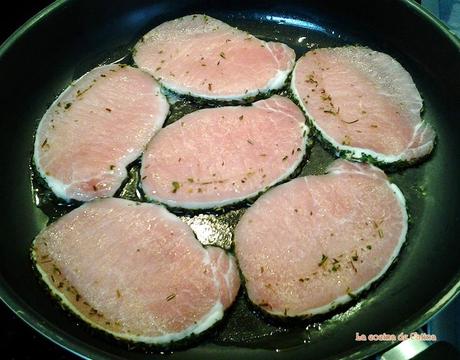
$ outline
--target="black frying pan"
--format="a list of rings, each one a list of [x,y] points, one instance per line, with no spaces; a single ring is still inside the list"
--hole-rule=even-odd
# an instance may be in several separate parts
[[[307,50],[306,42],[325,47],[357,42],[388,53],[400,61],[412,75],[425,101],[424,118],[434,125],[438,135],[438,144],[431,159],[419,166],[391,174],[391,178],[402,190],[407,197],[411,221],[407,244],[388,275],[362,298],[333,316],[302,323],[286,324],[266,321],[249,307],[243,293],[224,322],[194,347],[174,351],[173,358],[201,358],[206,357],[264,359],[268,357],[321,359],[346,357],[361,358],[378,352],[391,345],[387,342],[355,342],[355,332],[371,334],[411,332],[423,324],[453,298],[460,290],[460,240],[458,168],[460,131],[458,108],[460,96],[460,43],[442,25],[411,1],[278,1],[208,1],[98,0],[71,0],[56,2],[29,21],[0,47],[0,75],[2,91],[0,146],[2,175],[0,193],[2,207],[0,253],[0,297],[16,314],[45,336],[69,350],[90,358],[139,359],[145,357],[146,349],[133,349],[91,331],[57,307],[36,279],[29,258],[30,242],[47,220],[32,200],[29,165],[35,128],[39,119],[53,100],[68,83],[96,65],[125,56],[138,38],[148,30],[164,21],[192,13],[206,13],[267,39],[277,38],[295,48],[298,56]],[[304,168],[304,173],[318,171],[323,164],[313,161]],[[322,155],[321,162],[331,161],[317,144],[313,151]],[[158,352],[154,349],[146,351],[154,357]],[[304,43],[297,40],[302,36],[308,37]]]

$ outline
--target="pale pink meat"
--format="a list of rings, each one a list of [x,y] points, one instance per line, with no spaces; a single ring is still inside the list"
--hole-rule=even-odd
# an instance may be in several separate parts
[[[46,283],[64,302],[75,313],[89,323],[120,338],[147,343],[160,344],[178,340],[205,330],[223,317],[224,310],[233,303],[239,288],[239,275],[234,258],[219,248],[205,248],[198,242],[189,226],[160,206],[111,198],[92,201],[71,212],[46,228],[36,238],[33,245],[33,254],[37,267]]]
[[[305,123],[305,119],[300,109],[289,99],[279,96],[274,96],[268,99],[256,102],[251,106],[233,106],[200,110],[187,115],[163,129],[152,139],[143,155],[141,172],[142,186],[147,198],[165,203],[169,206],[195,209],[216,207],[230,204],[252,197],[289,176],[300,163],[305,153],[309,130]]]
[[[364,161],[368,155],[383,163],[412,162],[429,154],[434,147],[435,133],[429,124],[422,121],[420,114],[423,104],[421,97],[409,73],[395,60],[388,55],[364,47],[351,46],[347,47],[319,49],[307,52],[296,64],[293,74],[291,86],[294,95],[324,140],[337,150],[346,152],[346,157]]]
[[[57,196],[67,201],[73,200],[86,201],[96,198],[112,196],[127,176],[126,166],[140,156],[144,148],[153,135],[161,128],[169,110],[169,106],[156,81],[149,75],[137,69],[123,65],[107,65],[93,69],[67,88],[50,107],[42,118],[36,134],[34,152],[34,161],[37,169]]]
[[[335,306],[346,302],[365,289],[385,272],[399,252],[407,233],[407,216],[404,198],[397,186],[390,184],[384,172],[373,166],[337,160],[328,169],[326,175],[301,177],[279,186],[260,197],[241,219],[235,231],[235,250],[250,300],[268,313],[279,316],[311,316],[329,311]]]
[[[283,43],[262,41],[247,33],[206,15],[191,15],[163,23],[146,34],[136,45],[133,57],[138,67],[150,73],[165,87],[177,93],[218,100],[231,100],[247,98],[262,93],[281,88],[284,84],[295,63],[295,52]]]

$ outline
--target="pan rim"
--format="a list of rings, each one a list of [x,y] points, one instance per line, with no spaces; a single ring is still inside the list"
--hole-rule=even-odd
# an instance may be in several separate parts
[[[46,338],[64,349],[84,359],[104,359],[109,357],[123,359],[118,355],[110,354],[101,349],[82,341],[49,321],[23,301],[19,295],[8,284],[1,273],[0,275],[0,300],[23,321]],[[460,267],[456,274],[448,284],[420,312],[402,323],[400,331],[406,333],[417,329],[428,321],[451,302],[460,292]],[[56,0],[28,20],[4,41],[0,46],[0,61],[23,35],[32,29],[35,25],[55,12],[74,0]],[[456,36],[445,24],[413,0],[399,0],[399,3],[415,16],[421,17],[425,22],[430,23],[434,30],[440,32],[445,37],[460,51],[460,37]],[[348,358],[360,358],[373,355],[391,347],[394,343],[379,342],[367,343],[357,353],[355,349],[351,349],[342,355]],[[252,355],[256,352],[267,355],[274,351],[258,349],[250,351]],[[301,349],[302,345],[283,350],[287,352]],[[235,348],[229,345],[228,349]]]

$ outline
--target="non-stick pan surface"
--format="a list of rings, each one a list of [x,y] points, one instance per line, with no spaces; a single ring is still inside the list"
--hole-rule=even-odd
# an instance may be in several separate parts
[[[331,316],[310,321],[285,324],[262,319],[241,294],[225,321],[194,346],[173,351],[172,357],[180,359],[209,357],[228,358],[303,358],[318,359],[352,357],[360,358],[377,352],[392,344],[384,342],[355,342],[355,334],[410,333],[430,318],[458,292],[460,277],[460,240],[458,168],[460,133],[457,108],[460,97],[460,43],[441,25],[411,1],[355,1],[351,2],[295,1],[238,1],[226,2],[204,1],[98,0],[58,1],[35,17],[14,34],[0,49],[1,105],[0,109],[1,187],[0,296],[14,312],[42,334],[71,351],[91,358],[136,359],[158,355],[156,350],[134,349],[93,332],[57,306],[36,279],[29,257],[30,242],[46,222],[46,216],[34,205],[29,168],[34,132],[39,119],[53,100],[71,81],[98,64],[115,60],[126,55],[138,38],[148,30],[164,21],[192,13],[206,13],[266,39],[276,39],[292,46],[299,57],[310,48],[358,43],[389,53],[401,62],[412,75],[425,101],[424,118],[434,126],[438,135],[438,143],[432,157],[422,165],[389,175],[407,197],[411,220],[407,243],[390,273],[361,299]],[[315,144],[311,161],[304,168],[304,173],[319,172],[332,157]]]

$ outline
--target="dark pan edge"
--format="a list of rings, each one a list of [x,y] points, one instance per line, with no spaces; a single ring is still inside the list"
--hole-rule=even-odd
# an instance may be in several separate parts
[[[46,7],[28,20],[12,34],[0,45],[0,58],[5,54],[18,38],[22,36],[23,34],[37,23],[43,18],[47,16],[69,0],[57,0]]]
[[[414,0],[401,0],[409,10],[414,13],[417,13],[427,21],[431,23],[440,31],[451,41],[460,49],[460,38],[455,35],[447,26],[447,25],[433,15],[426,9],[422,7]]]

